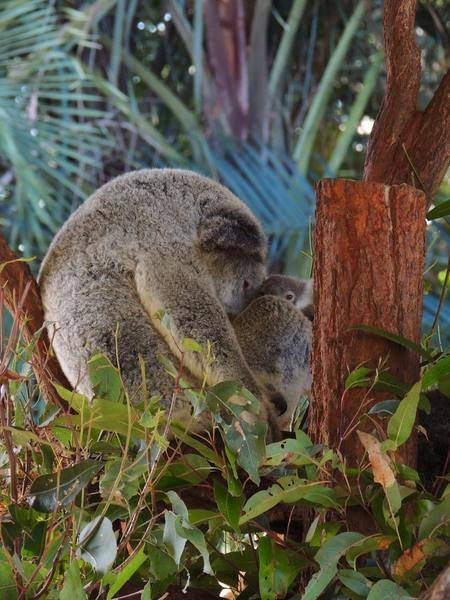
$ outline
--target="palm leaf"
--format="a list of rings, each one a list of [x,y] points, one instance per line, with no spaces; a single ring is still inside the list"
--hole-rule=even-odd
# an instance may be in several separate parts
[[[92,90],[92,83],[74,59],[64,50],[63,35],[67,38],[67,31],[62,28],[52,5],[42,0],[14,1],[2,3],[0,11],[0,140],[3,193],[10,200],[0,208],[2,221],[9,233],[10,244],[27,254],[44,253],[50,239],[71,211],[95,186],[103,152],[111,146],[111,142],[98,121],[106,116],[100,105],[101,97]]]

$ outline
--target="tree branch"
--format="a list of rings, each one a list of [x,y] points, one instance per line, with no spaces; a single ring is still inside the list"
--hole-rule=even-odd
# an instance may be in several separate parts
[[[450,593],[450,562],[440,574],[429,589],[420,596],[420,600],[444,600],[449,597]]]
[[[427,108],[422,112],[416,109],[421,74],[420,53],[415,37],[415,24],[416,0],[385,0],[384,19],[384,35],[387,82],[385,95],[370,137],[364,172],[364,180],[392,184],[408,183],[422,189],[428,197],[428,204],[439,186],[449,164],[450,146],[450,76],[447,72]]]
[[[420,82],[421,69],[420,62],[420,51],[416,43],[414,26],[416,6],[416,0],[385,0],[384,7],[384,38],[387,81],[385,95],[374,125],[369,142],[364,174],[364,180],[387,183],[386,178],[399,151],[402,131],[415,111]]]
[[[18,301],[24,296],[21,320],[23,327],[23,336],[26,343],[32,345],[32,364],[39,386],[46,401],[58,405],[64,412],[68,410],[67,404],[60,398],[54,387],[53,382],[57,382],[68,389],[72,389],[70,385],[62,371],[57,359],[51,354],[49,340],[44,324],[44,315],[38,286],[27,264],[17,258],[4,239],[0,236],[0,285],[3,289],[5,302],[7,309],[14,314]]]

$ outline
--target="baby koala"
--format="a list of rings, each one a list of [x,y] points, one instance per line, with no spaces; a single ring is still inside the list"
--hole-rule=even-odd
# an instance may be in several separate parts
[[[266,278],[258,289],[256,294],[258,297],[268,295],[272,295],[281,297],[292,303],[296,308],[300,310],[311,320],[313,320],[313,279],[299,279],[285,275],[273,274]]]
[[[309,392],[311,384],[311,369],[310,360],[312,341],[312,321],[297,307],[301,306],[307,308],[312,306],[312,282],[298,280],[288,276],[274,275],[264,281],[256,297],[233,321],[233,326],[244,356],[258,383],[268,391],[273,403],[280,414],[278,424],[281,430],[288,429],[301,395]]]

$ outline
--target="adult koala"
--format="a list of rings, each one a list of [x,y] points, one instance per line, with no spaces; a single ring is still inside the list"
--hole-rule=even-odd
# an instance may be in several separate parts
[[[270,403],[265,399],[245,361],[227,315],[239,312],[265,277],[266,240],[258,221],[240,200],[218,183],[186,170],[154,169],[134,172],[118,177],[100,188],[68,219],[53,241],[43,262],[39,278],[45,314],[54,351],[69,382],[84,394],[92,395],[86,367],[88,359],[95,353],[101,352],[120,365],[124,382],[133,397],[142,383],[139,356],[144,360],[148,390],[162,393],[162,406],[170,405],[173,382],[156,356],[170,351],[179,358],[183,337],[192,338],[204,346],[211,342],[215,360],[211,362],[202,354],[187,351],[183,357],[184,365],[193,376],[201,381],[205,373],[209,385],[228,379],[240,381],[261,399],[261,418],[269,423],[269,432],[277,430]],[[161,310],[170,316],[171,326],[167,328],[157,314]],[[181,401],[175,408],[180,418],[187,405]]]

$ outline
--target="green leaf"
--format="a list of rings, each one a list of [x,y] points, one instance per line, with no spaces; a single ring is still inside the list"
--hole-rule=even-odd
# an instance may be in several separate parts
[[[389,399],[378,402],[369,409],[368,414],[376,414],[381,417],[389,417],[393,415],[397,409],[401,401],[397,399]]]
[[[10,565],[6,556],[6,551],[0,547],[0,592],[2,600],[17,600],[18,596],[17,588],[12,570]]]
[[[388,436],[395,444],[397,448],[404,443],[410,436],[415,422],[422,384],[418,381],[411,389],[400,403],[394,414],[389,420],[387,430]]]
[[[197,548],[201,554],[204,564],[204,572],[211,575],[213,574],[210,563],[209,556],[204,536],[201,530],[194,526],[189,521],[189,514],[186,506],[179,496],[173,490],[166,493],[172,504],[176,517],[173,521],[174,531],[171,531],[172,535],[175,532],[178,536],[187,540]],[[172,536],[175,542],[178,543],[178,547],[172,546],[175,550],[176,556],[178,559],[178,566],[184,546],[177,541],[176,536]]]
[[[149,545],[148,555],[150,564],[149,569],[151,575],[154,581],[163,581],[167,579],[172,575],[177,572],[177,564],[166,550],[160,530],[156,530],[156,540],[154,544]]]
[[[83,588],[78,561],[74,560],[70,564],[65,573],[63,587],[60,593],[60,600],[86,600],[87,596]]]
[[[261,600],[274,600],[285,597],[291,584],[301,568],[307,566],[308,562],[298,557],[295,561],[293,553],[291,555],[280,546],[275,543],[274,540],[267,536],[260,539],[258,546],[259,566],[259,588],[261,596]]]
[[[314,557],[320,566],[320,570],[312,576],[304,592],[302,600],[314,600],[319,597],[335,576],[338,570],[337,565],[340,558],[349,551],[352,546],[360,541],[363,537],[361,534],[353,532],[345,532],[339,534],[325,543],[318,551]]]
[[[114,402],[122,402],[125,395],[119,371],[105,355],[97,354],[90,359],[87,364],[88,375],[94,391],[95,397],[105,399]]]
[[[142,591],[141,598],[141,600],[152,600],[151,583],[149,580],[144,587]]]
[[[310,535],[308,541],[309,545],[314,548],[314,547],[318,548],[322,546],[325,542],[334,537],[338,534],[342,527],[342,524],[338,522],[325,522],[318,525],[314,531]]]
[[[361,556],[382,549],[387,549],[392,542],[396,539],[394,536],[381,534],[376,534],[371,536],[363,538],[357,543],[351,546],[351,548],[346,552],[346,557],[351,567],[355,569],[357,559]]]
[[[31,442],[37,443],[41,446],[50,446],[50,444],[41,438],[33,432],[29,431],[17,427],[7,426],[3,426],[5,427],[0,427],[0,431],[10,431],[13,442],[17,445],[25,445]]]
[[[445,201],[441,202],[436,206],[428,212],[426,216],[427,220],[432,220],[444,217],[450,215],[450,199]]]
[[[260,409],[259,401],[239,383],[231,381],[224,381],[208,389],[206,397],[206,402],[223,429],[225,441],[229,449],[235,454],[240,465],[255,483],[259,484],[260,479],[258,471],[259,466],[265,455],[265,447],[264,438],[268,427],[258,416]]]
[[[74,425],[79,427],[83,424],[86,428],[90,427],[95,429],[117,433],[126,436],[130,433],[132,436],[145,439],[145,429],[138,422],[141,414],[133,407],[117,402],[101,399],[95,399],[91,402],[83,395],[67,390],[59,385],[55,384],[58,393],[80,415],[66,415],[55,420],[54,424],[57,425],[65,424]]]
[[[195,437],[191,436],[187,433],[178,425],[174,422],[170,423],[170,428],[175,437],[184,444],[195,449],[210,462],[220,468],[223,466],[218,455],[214,451],[199,440]]]
[[[442,377],[450,375],[450,356],[446,356],[441,358],[432,366],[426,370],[422,378],[422,389],[426,390],[438,382]]]
[[[339,580],[347,587],[354,592],[359,595],[365,598],[367,595],[372,585],[371,583],[363,574],[351,569],[340,569],[338,573]]]
[[[164,419],[165,414],[163,410],[156,410],[156,413],[153,408],[149,408],[144,411],[139,420],[139,424],[148,429],[156,429],[160,426]]]
[[[107,462],[105,466],[105,471],[103,475],[100,479],[100,491],[103,498],[108,498],[113,493],[118,496],[122,496],[126,501],[130,501],[132,497],[138,495],[141,484],[141,478],[148,470],[147,463],[145,457],[138,461],[131,462],[131,459],[125,459],[118,457]]]
[[[178,567],[180,566],[180,562],[187,540],[185,536],[180,534],[176,527],[176,523],[182,519],[173,512],[167,510],[164,515],[165,519],[163,538],[163,541],[168,553],[173,559]]]
[[[391,333],[379,328],[364,324],[359,324],[350,328],[363,331],[382,337],[398,344],[413,351],[428,360],[433,360],[433,354],[421,346],[410,340],[399,335]]]
[[[333,489],[323,486],[318,483],[312,483],[307,482],[303,479],[288,476],[280,478],[277,482],[268,488],[257,492],[247,500],[243,508],[244,514],[240,519],[240,525],[247,522],[266,512],[281,502],[288,503],[293,503],[301,500],[327,507],[334,507],[338,506]]]
[[[368,376],[373,370],[362,366],[353,370],[347,377],[345,383],[345,390],[347,390],[356,387],[367,387],[371,380]]]
[[[420,524],[418,538],[421,540],[435,533],[443,527],[445,527],[447,531],[441,532],[445,535],[450,535],[450,495],[448,495],[432,510],[424,517]]]
[[[244,501],[244,496],[239,496],[237,497],[230,494],[226,488],[217,481],[214,481],[214,497],[218,507],[225,519],[235,531],[239,532],[239,518],[240,518]]]
[[[439,379],[438,384],[438,388],[440,392],[448,398],[450,398],[450,375],[449,374],[445,375],[444,375]]]
[[[110,585],[107,596],[107,600],[112,600],[116,594],[132,577],[137,570],[146,562],[148,558],[145,554],[142,547],[128,564],[116,574],[111,572],[106,574],[103,579],[103,585]]]
[[[367,600],[411,600],[412,598],[404,589],[397,584],[390,580],[383,579],[374,584],[367,597]]]
[[[290,465],[300,466],[317,463],[313,457],[322,449],[322,445],[305,444],[305,441],[295,438],[289,438],[282,441],[269,444],[266,448],[266,457],[265,464],[276,466],[281,465],[284,461]]]
[[[198,353],[204,353],[204,351],[201,345],[193,339],[189,338],[184,338],[182,341],[182,349],[185,353],[186,352],[190,351]]]
[[[79,547],[78,554],[84,561],[88,563],[99,573],[106,573],[112,566],[117,554],[117,543],[110,519],[99,516],[83,527],[78,537],[77,542]]]
[[[52,512],[60,507],[70,504],[98,471],[102,468],[103,464],[92,459],[88,459],[79,463],[72,467],[68,467],[50,475],[44,475],[40,476],[33,481],[29,493],[29,500],[32,507],[41,512]]]
[[[202,556],[203,562],[203,572],[210,575],[214,575],[210,564],[209,553],[207,549],[205,538],[201,530],[185,521],[183,521],[181,517],[176,520],[175,526],[178,534],[184,536],[191,544],[195,546]]]

